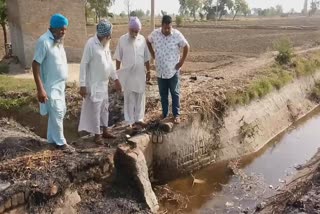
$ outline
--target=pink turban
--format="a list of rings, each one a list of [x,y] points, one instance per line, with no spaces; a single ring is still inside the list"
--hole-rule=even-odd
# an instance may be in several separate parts
[[[141,30],[142,26],[140,21],[138,17],[130,17],[129,24],[129,28],[132,29],[137,30]]]

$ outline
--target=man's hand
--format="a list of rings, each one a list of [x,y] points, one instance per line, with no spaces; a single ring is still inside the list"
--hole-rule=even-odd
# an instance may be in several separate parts
[[[86,87],[80,87],[80,89],[79,94],[83,97],[81,98],[85,98],[87,95],[87,91]]]
[[[175,68],[176,70],[180,70],[181,66],[182,67],[184,63],[185,62],[179,61],[180,62],[176,64]]]
[[[115,87],[116,91],[121,92],[122,89],[120,81],[118,79],[116,80],[115,81]]]
[[[149,71],[147,71],[146,76],[146,80],[148,83],[151,79],[151,72]]]
[[[152,58],[155,59],[155,52],[153,48],[151,43],[150,43],[148,39],[146,40],[149,51]]]
[[[154,58],[155,60],[155,52],[153,51],[151,52],[150,53],[150,54],[153,60]]]
[[[45,103],[48,99],[46,92],[44,89],[40,89],[42,90],[38,90],[38,95],[37,93],[38,101],[41,103]]]

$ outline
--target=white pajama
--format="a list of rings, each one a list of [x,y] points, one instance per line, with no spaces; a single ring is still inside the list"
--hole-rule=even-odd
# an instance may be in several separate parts
[[[124,93],[124,114],[125,120],[129,125],[133,125],[136,122],[142,122],[144,118],[145,112],[145,93],[138,93],[127,90],[125,90]]]
[[[86,131],[90,133],[97,134],[101,134],[101,127],[108,127],[108,120],[109,114],[108,110],[109,104],[108,99],[105,99],[101,101],[94,102],[88,97],[86,98],[85,98],[82,105],[82,109],[80,119],[79,131]]]
[[[130,126],[136,122],[142,122],[144,118],[145,110],[145,96],[146,78],[146,74],[145,63],[149,61],[151,57],[147,46],[145,38],[139,34],[136,39],[132,39],[129,34],[122,35],[120,38],[115,52],[114,59],[121,62],[122,68],[118,71],[119,79],[122,85],[124,92],[124,114],[125,120]]]

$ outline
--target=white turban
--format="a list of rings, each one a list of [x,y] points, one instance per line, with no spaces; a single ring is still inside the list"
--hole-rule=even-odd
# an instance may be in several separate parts
[[[132,29],[137,30],[141,30],[142,26],[142,25],[138,17],[130,17],[129,24],[129,28]]]

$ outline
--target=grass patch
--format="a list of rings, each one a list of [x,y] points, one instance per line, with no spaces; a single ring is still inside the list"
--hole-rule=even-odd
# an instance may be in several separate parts
[[[303,56],[298,56],[294,57],[289,65],[282,65],[278,63],[273,64],[270,68],[265,69],[264,74],[261,78],[252,82],[246,87],[240,91],[233,92],[227,93],[227,100],[228,104],[232,106],[239,105],[245,105],[258,98],[262,98],[263,97],[275,89],[278,90],[290,82],[297,78],[304,76],[311,75],[317,71],[320,67],[320,52],[316,52]],[[317,97],[318,93],[320,98],[320,82],[318,90],[317,87],[313,93],[313,96]]]
[[[316,82],[316,83],[313,89],[310,94],[310,96],[311,100],[312,100],[318,103],[320,102],[320,81]]]
[[[4,75],[0,75],[0,92],[5,93],[10,92],[8,91],[23,92],[23,93],[28,92],[32,93],[35,91],[36,87],[34,81],[31,79],[19,79]]]
[[[289,64],[294,55],[294,52],[292,42],[288,39],[282,39],[274,43],[274,50],[275,48],[278,52],[278,54],[275,59],[277,63],[278,63],[281,65]]]
[[[36,86],[33,79],[18,79],[8,76],[4,75],[0,75],[0,110],[7,111],[15,112],[20,110],[20,109],[25,107],[30,110],[34,111],[38,111],[38,103],[36,95],[37,95],[36,90]],[[81,104],[83,99],[81,97],[78,92],[79,89],[77,85],[78,84],[68,83],[66,87],[66,99],[67,109],[66,118],[69,119],[78,118],[80,111]]]
[[[11,98],[4,98],[0,97],[0,108],[1,110],[10,111],[18,110],[22,107],[32,104],[36,102],[35,98],[29,96],[29,97]]]
[[[17,110],[22,107],[28,105],[37,103],[35,95],[35,84],[33,80],[25,79],[18,79],[11,77],[3,75],[0,75],[0,109],[3,110],[7,111],[12,110]]]
[[[299,57],[300,58],[295,59],[293,63],[294,68],[295,66],[295,70],[297,77],[299,77],[309,75],[315,72],[316,69],[319,68],[319,64],[320,65],[318,60],[311,59],[307,59]]]
[[[270,68],[266,71],[268,75],[267,75],[261,79],[251,82],[248,87],[247,87],[242,91],[228,93],[227,98],[228,104],[233,105],[231,106],[238,105],[243,105],[248,104],[252,101],[258,98],[262,98],[273,90],[275,89],[279,90],[280,89],[285,85],[293,80],[293,76],[290,72],[285,70],[278,66],[274,66],[276,67]]]

